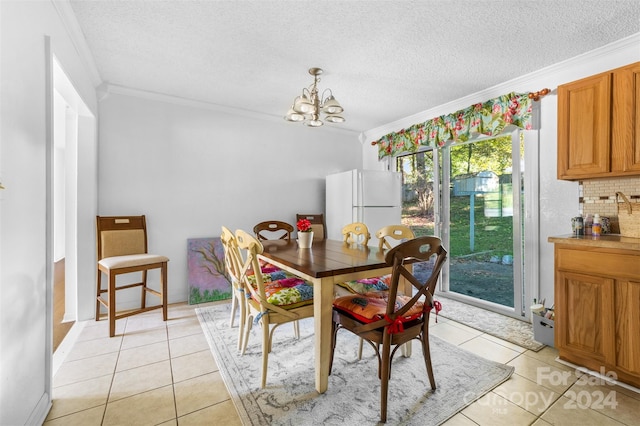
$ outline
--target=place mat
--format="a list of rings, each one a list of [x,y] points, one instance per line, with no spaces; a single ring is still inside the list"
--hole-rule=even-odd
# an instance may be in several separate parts
[[[243,423],[247,425],[317,425],[376,424],[380,418],[380,382],[377,375],[377,362],[372,348],[365,345],[361,362],[357,359],[358,337],[349,332],[339,331],[333,367],[327,392],[319,395],[315,389],[313,318],[300,321],[301,340],[294,339],[292,324],[286,324],[276,329],[269,361],[266,388],[260,389],[261,365],[261,327],[254,324],[245,356],[239,355],[237,349],[237,328],[229,328],[230,304],[222,304],[209,307],[195,309],[218,366]],[[431,391],[420,347],[415,342],[412,356],[406,359],[399,354],[393,360],[389,390],[387,424],[434,425],[440,424],[509,378],[514,371],[512,367],[485,359],[430,335],[432,361],[437,389]]]

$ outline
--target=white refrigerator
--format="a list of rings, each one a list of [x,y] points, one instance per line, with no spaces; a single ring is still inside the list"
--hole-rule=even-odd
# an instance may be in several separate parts
[[[352,170],[329,175],[326,178],[326,213],[327,238],[337,240],[343,239],[341,231],[344,226],[353,222],[361,222],[368,226],[371,238],[368,245],[377,246],[378,240],[375,236],[375,232],[384,226],[401,223],[401,193],[402,189],[401,178],[401,173],[384,171],[368,170]]]

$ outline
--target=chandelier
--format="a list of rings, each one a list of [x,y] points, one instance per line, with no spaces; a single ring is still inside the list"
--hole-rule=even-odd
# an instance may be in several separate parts
[[[341,123],[346,120],[340,115],[343,111],[343,109],[333,95],[330,89],[325,89],[320,97],[318,91],[317,84],[320,80],[319,76],[324,71],[320,68],[309,68],[309,74],[315,77],[312,85],[303,89],[302,94],[294,99],[294,102],[284,118],[288,121],[295,122],[301,122],[310,127],[318,127],[324,124],[323,119],[328,122],[335,123]]]

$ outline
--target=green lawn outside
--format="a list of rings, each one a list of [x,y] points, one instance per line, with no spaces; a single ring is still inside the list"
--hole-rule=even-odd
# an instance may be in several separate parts
[[[474,204],[475,226],[474,251],[470,251],[470,228],[469,224],[470,202],[469,196],[451,196],[451,225],[449,254],[450,264],[450,291],[513,307],[513,270],[511,266],[500,264],[504,255],[512,255],[513,217],[485,217],[484,212],[484,198],[476,196]],[[417,206],[406,204],[403,209],[402,222],[411,227],[416,236],[433,235],[433,215],[421,215]]]
[[[469,196],[451,196],[451,221],[450,244],[449,252],[451,257],[469,256],[476,252],[476,260],[488,261],[492,256],[501,257],[508,254],[512,255],[513,239],[513,224],[512,217],[485,217],[484,212],[484,197],[476,196],[474,206],[475,223],[474,236],[474,250],[470,251],[470,200]],[[406,204],[403,208],[403,223],[408,224],[417,236],[432,235],[434,226],[432,216],[422,217],[417,213],[418,209],[413,204]]]

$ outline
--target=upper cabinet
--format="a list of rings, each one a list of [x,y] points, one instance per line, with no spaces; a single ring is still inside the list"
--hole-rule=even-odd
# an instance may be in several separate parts
[[[600,177],[640,175],[640,61],[630,65],[563,85],[558,87],[558,179],[576,180]]]

